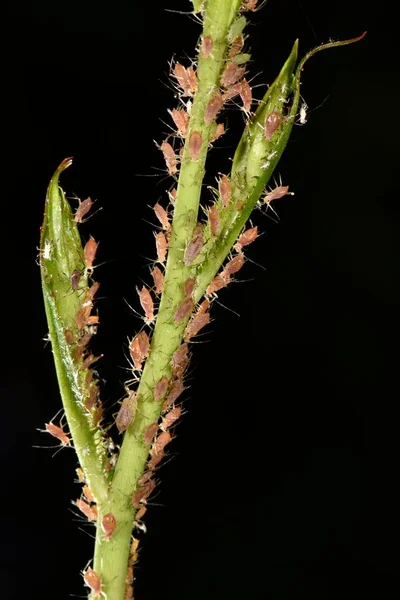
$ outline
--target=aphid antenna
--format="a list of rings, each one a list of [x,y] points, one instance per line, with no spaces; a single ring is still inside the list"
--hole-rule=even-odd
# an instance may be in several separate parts
[[[96,540],[96,536],[95,536],[91,534],[87,531],[81,527],[77,527],[79,528],[77,529],[81,531],[89,537],[94,540]],[[82,596],[76,596],[79,597],[84,597]],[[83,598],[87,598],[86,596]]]
[[[182,15],[187,16],[193,21],[201,25],[203,24],[202,18],[197,15],[199,14],[192,12],[194,11],[185,12],[187,11],[181,11],[170,9],[165,8],[164,11]]]
[[[267,271],[267,268],[253,260],[246,256],[246,262],[250,262],[264,271]],[[255,279],[251,278],[250,279],[242,280],[239,281],[252,281]],[[261,233],[260,235],[257,237],[261,237]],[[236,281],[238,281],[237,279]]]
[[[219,305],[235,315],[240,318],[241,316],[240,314],[222,303],[216,298],[215,301]],[[237,281],[237,280],[232,279],[229,283],[233,283]]]
[[[262,204],[258,204],[256,205],[256,209],[260,211],[263,216],[270,219],[271,220],[276,224],[278,224],[280,220],[279,216],[275,210],[271,205],[271,202],[266,205]],[[269,211],[273,212],[276,217],[276,219],[271,216],[268,212]]]
[[[124,296],[123,299],[128,306],[135,315],[136,316],[142,321],[144,320],[143,317],[143,315],[133,308]],[[140,331],[143,330],[144,326],[143,325]]]

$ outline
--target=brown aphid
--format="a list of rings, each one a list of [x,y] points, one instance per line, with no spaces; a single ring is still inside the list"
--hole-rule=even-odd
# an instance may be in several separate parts
[[[92,301],[93,301],[94,297],[96,294],[100,286],[100,283],[96,282],[95,281],[87,291],[86,296],[86,298]]]
[[[64,432],[62,428],[52,423],[46,423],[45,426],[46,431],[56,438],[61,442],[62,446],[66,446],[70,445],[70,439],[68,435]]]
[[[74,341],[74,335],[72,330],[68,328],[66,328],[65,330],[64,328],[64,333],[65,339],[68,344],[72,344]]]
[[[258,0],[243,0],[243,4],[246,10],[249,10],[254,12],[257,10],[256,7]]]
[[[196,281],[194,278],[188,278],[184,283],[184,287],[185,297],[187,297],[192,296],[194,289]]]
[[[243,47],[244,43],[244,39],[243,35],[240,34],[235,38],[230,47],[229,54],[228,53],[229,58],[233,58],[238,54],[239,54]]]
[[[86,358],[83,362],[80,368],[83,371],[89,368],[93,363],[94,362],[100,358],[101,357],[96,357],[92,354],[86,357]]]
[[[202,144],[202,136],[200,132],[196,130],[191,133],[189,140],[189,151],[191,158],[192,161],[195,162],[198,160],[201,150]]]
[[[168,389],[169,385],[169,381],[167,377],[163,375],[160,379],[155,386],[154,391],[154,400],[158,402],[159,401],[164,397]]]
[[[140,371],[142,370],[142,364],[145,358],[147,358],[150,344],[148,336],[146,332],[142,331],[130,342],[129,347],[131,357],[134,363],[134,368]]]
[[[210,225],[210,229],[213,236],[218,236],[218,235],[220,231],[220,219],[218,210],[216,205],[213,205],[210,209],[208,215]]]
[[[231,187],[229,179],[226,175],[223,174],[219,180],[218,183],[218,188],[223,208],[227,207],[230,201],[231,197]]]
[[[212,51],[213,45],[213,39],[209,36],[203,36],[201,44],[201,50],[204,58],[209,58]]]
[[[131,544],[130,551],[131,562],[133,563],[136,562],[138,553],[138,548],[140,541],[138,538],[133,538],[133,540]]]
[[[177,194],[177,190],[178,189],[174,188],[168,192],[169,199],[172,205],[175,205],[176,198]]]
[[[174,317],[174,321],[175,323],[179,323],[181,321],[186,317],[193,311],[194,305],[193,299],[191,297],[187,297],[181,302],[176,311]]]
[[[156,248],[158,263],[159,261],[162,265],[163,264],[165,263],[168,245],[167,240],[163,232],[161,231],[155,236],[156,238]]]
[[[255,240],[258,236],[258,227],[256,226],[251,228],[250,228],[245,231],[239,236],[237,241],[234,247],[235,250],[239,252],[243,247],[248,245],[255,241]]]
[[[183,109],[173,109],[168,111],[177,128],[177,131],[180,136],[184,138],[187,134],[189,125],[189,114]]]
[[[124,600],[133,600],[133,589],[132,585],[128,585],[126,589],[125,594]]]
[[[164,453],[160,453],[160,454],[152,456],[152,457],[148,463],[147,465],[149,470],[154,471],[158,465],[163,459],[165,455]]]
[[[85,306],[79,310],[75,318],[75,322],[79,330],[83,329],[83,327],[85,327],[88,318],[92,307],[90,306]]]
[[[214,134],[210,139],[210,142],[214,142],[215,141],[223,135],[225,131],[225,127],[224,123],[217,123],[216,126]]]
[[[106,514],[102,517],[101,524],[102,531],[104,532],[106,541],[110,540],[116,528],[117,524],[117,522],[113,514],[111,512]]]
[[[84,408],[90,413],[91,413],[95,406],[97,402],[98,396],[98,390],[95,386],[91,386],[88,397],[86,397],[83,403],[84,404]]]
[[[91,414],[92,420],[92,425],[95,429],[96,428],[98,427],[103,417],[103,408],[101,404],[99,404]]]
[[[147,507],[146,506],[142,506],[138,511],[135,516],[135,520],[138,521],[140,521],[143,517],[147,511]],[[148,473],[151,475],[153,475],[153,473],[149,471]]]
[[[243,110],[248,113],[249,113],[251,109],[252,99],[252,90],[250,85],[246,79],[243,79],[240,83],[240,95],[243,105]]]
[[[152,472],[147,470],[142,476],[139,480],[138,482],[140,486],[144,485],[153,475],[153,473]],[[158,425],[157,428],[158,430]],[[151,439],[153,439],[152,437]]]
[[[85,484],[82,489],[84,495],[86,499],[90,502],[94,502],[94,497],[88,485],[86,484]]]
[[[90,568],[88,568],[83,575],[84,580],[86,584],[92,591],[95,597],[102,595],[102,589],[101,582],[100,578],[95,571]]]
[[[83,470],[79,467],[76,470],[76,471],[78,478],[79,483],[84,483],[85,481]]]
[[[79,283],[82,276],[82,272],[78,269],[75,269],[72,273],[70,277],[70,281],[71,285],[73,291],[77,291],[79,287]]]
[[[164,230],[169,231],[171,226],[168,217],[168,215],[165,209],[158,203],[157,202],[154,206],[154,211],[156,216],[160,222]]]
[[[151,479],[144,485],[138,488],[135,492],[132,497],[131,503],[134,508],[139,508],[140,504],[146,501],[146,500],[151,494],[154,491],[156,484],[155,480]]]
[[[177,158],[174,150],[172,146],[168,142],[164,141],[161,145],[161,148],[167,168],[169,175],[173,175],[178,172],[177,165]]]
[[[160,269],[159,267],[155,266],[151,272],[154,284],[154,290],[157,295],[162,293],[164,289],[164,275]]]
[[[154,305],[153,300],[149,291],[144,285],[140,291],[137,287],[137,292],[139,296],[140,303],[144,311],[145,315],[145,320],[148,324],[154,321]]]
[[[131,391],[128,397],[123,400],[115,421],[117,427],[120,433],[123,433],[131,425],[134,420],[136,414],[137,406],[137,399],[135,391]]]
[[[177,406],[173,408],[164,416],[160,425],[160,430],[165,431],[171,427],[175,421],[179,419],[181,416],[182,412],[182,408],[181,406]]]
[[[225,279],[227,275],[229,279],[233,274],[234,274],[238,272],[243,266],[245,261],[243,253],[240,253],[237,255],[232,259],[228,262],[223,271],[223,276]]]
[[[265,120],[264,127],[264,135],[267,140],[270,140],[280,125],[282,120],[280,113],[276,111],[274,111],[268,115]]]
[[[171,434],[167,431],[163,431],[156,439],[153,444],[152,448],[150,450],[150,455],[152,456],[162,454],[165,447],[172,439]]]
[[[169,391],[168,395],[162,406],[162,411],[165,412],[169,410],[172,405],[173,405],[183,392],[185,388],[184,387],[182,379],[176,379],[172,384]]]
[[[266,194],[263,199],[264,203],[268,204],[273,201],[277,199],[279,199],[285,196],[286,195],[291,194],[293,194],[289,192],[289,186],[279,186],[267,194]]]
[[[228,88],[233,85],[241,79],[245,73],[245,67],[239,66],[234,60],[228,64],[223,73],[221,79],[221,83],[223,87]]]
[[[184,254],[184,259],[183,259],[185,266],[190,266],[191,264],[200,253],[204,243],[203,236],[203,228],[201,224],[198,224],[195,229],[192,238],[187,245]]]
[[[184,372],[189,362],[188,345],[187,343],[182,343],[173,355],[172,360],[172,365],[173,373],[176,378],[180,378]]]
[[[196,314],[193,318],[188,324],[185,330],[184,337],[185,342],[189,342],[192,337],[196,336],[203,327],[207,325],[210,321],[210,314],[206,312],[203,314]]]
[[[84,249],[84,253],[86,270],[91,272],[93,269],[93,263],[95,259],[98,246],[98,244],[91,235],[90,238],[85,245]]]
[[[204,299],[197,310],[196,314],[199,315],[206,313],[210,306],[210,302],[207,298],[205,299]]]
[[[86,326],[97,325],[99,324],[99,316],[97,315],[91,315],[87,317],[85,324]]]
[[[208,287],[207,286],[206,293],[207,295],[211,295],[215,293],[221,289],[227,286],[230,281],[229,278],[226,277],[221,274],[218,274],[211,282]]]
[[[155,422],[150,425],[149,425],[144,434],[144,440],[145,444],[150,444],[157,433],[159,427],[157,422]],[[143,485],[147,482],[142,482],[140,479],[140,484]]]
[[[186,68],[181,64],[177,62],[174,69],[174,75],[178,81],[178,82],[184,93],[184,95],[191,96],[197,91],[197,77],[195,72],[192,67]]]
[[[78,223],[82,223],[83,221],[84,216],[89,212],[93,204],[93,200],[89,197],[82,201],[79,200],[79,205],[75,213],[74,218],[75,222]]]
[[[98,512],[96,504],[91,506],[88,503],[81,499],[76,499],[75,504],[79,509],[87,518],[90,521],[96,521],[98,516]]]
[[[222,95],[218,93],[212,97],[207,104],[205,111],[204,118],[205,123],[208,125],[215,119],[219,111],[222,107],[224,102]]]

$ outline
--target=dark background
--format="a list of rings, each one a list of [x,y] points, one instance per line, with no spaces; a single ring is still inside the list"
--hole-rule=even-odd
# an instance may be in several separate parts
[[[248,261],[235,284],[218,296],[224,305],[213,305],[213,323],[195,346],[185,404],[186,412],[170,450],[173,459],[160,470],[161,484],[145,519],[148,529],[136,574],[136,599],[280,599],[304,597],[322,600],[346,596],[388,598],[399,589],[399,418],[398,401],[399,274],[398,97],[396,19],[384,1],[369,8],[361,1],[272,0],[250,18],[248,46],[253,54],[254,95],[259,99],[287,56],[295,37],[300,38],[300,54],[329,39],[345,39],[369,31],[362,43],[318,54],[304,70],[302,94],[311,110],[308,124],[295,130],[276,172],[295,194],[276,203],[279,224],[257,212],[253,220],[265,234],[247,251]],[[49,345],[45,347],[46,326],[36,259],[47,183],[58,164],[69,155],[75,160],[60,182],[67,195],[92,196],[102,208],[81,230],[100,240],[96,278],[101,282],[100,327],[95,348],[105,354],[98,369],[105,382],[103,395],[109,408],[121,397],[127,341],[141,325],[122,298],[139,308],[134,285],[149,280],[148,265],[155,255],[151,206],[159,199],[164,202],[172,180],[165,177],[163,160],[153,141],[162,142],[168,130],[166,109],[176,106],[168,75],[171,57],[186,63],[193,55],[201,27],[187,16],[164,10],[190,11],[188,0],[160,4],[118,0],[106,5],[91,1],[47,2],[10,2],[3,28],[3,138],[2,213],[3,347],[1,464],[3,485],[1,581],[3,598],[65,599],[84,594],[80,572],[91,557],[93,531],[73,513],[71,502],[79,496],[74,452],[32,448],[53,443],[38,431],[61,407]],[[217,171],[227,172],[243,124],[240,112],[230,109],[225,119],[230,129],[211,153],[206,184],[214,184]]]

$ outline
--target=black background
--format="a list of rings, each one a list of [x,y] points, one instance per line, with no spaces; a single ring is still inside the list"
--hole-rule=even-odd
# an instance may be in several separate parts
[[[346,596],[388,598],[399,588],[399,418],[398,401],[399,274],[398,97],[396,18],[383,1],[370,8],[360,1],[272,0],[252,17],[248,30],[254,93],[259,99],[287,56],[295,38],[300,38],[300,55],[321,42],[369,33],[361,43],[316,55],[304,70],[302,95],[312,111],[306,127],[296,127],[276,172],[295,194],[276,203],[279,223],[256,212],[253,221],[264,233],[247,252],[249,259],[236,283],[218,296],[225,307],[214,304],[212,324],[194,347],[183,418],[170,451],[173,459],[160,470],[161,483],[145,521],[148,528],[136,573],[136,599],[283,599],[304,596],[321,600]],[[91,1],[48,2],[10,2],[3,28],[3,120],[2,231],[3,347],[1,464],[3,484],[1,582],[3,598],[65,599],[84,595],[80,573],[91,556],[93,531],[71,510],[80,488],[74,483],[76,462],[72,449],[60,452],[32,447],[54,443],[38,431],[61,407],[50,348],[45,346],[46,326],[36,259],[47,183],[58,164],[69,155],[75,160],[60,182],[67,195],[92,196],[102,208],[81,230],[100,240],[96,277],[101,283],[100,328],[95,347],[105,355],[99,367],[108,409],[121,397],[127,341],[141,325],[122,298],[139,308],[134,285],[149,280],[149,265],[155,254],[153,232],[156,223],[150,207],[173,185],[153,140],[161,143],[168,131],[168,109],[177,105],[168,78],[171,57],[189,64],[201,29],[189,16],[164,10],[190,11],[188,0],[160,4],[117,0],[107,5]],[[241,112],[230,109],[225,119],[230,129],[210,155],[206,184],[214,184],[217,171],[227,172],[243,123]]]

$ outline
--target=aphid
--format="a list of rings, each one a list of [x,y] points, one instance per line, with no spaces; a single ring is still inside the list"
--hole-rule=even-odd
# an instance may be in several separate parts
[[[156,236],[156,248],[158,261],[162,264],[164,264],[165,263],[168,245],[167,240],[163,232],[161,230]]]
[[[202,38],[201,49],[202,53],[204,57],[205,58],[209,58],[210,55],[212,51],[213,45],[213,41],[211,37],[212,36],[205,36]]]
[[[172,426],[175,421],[179,419],[182,413],[182,409],[181,406],[177,406],[173,408],[164,416],[160,425],[160,430],[165,431]]]
[[[151,479],[144,485],[138,488],[135,492],[132,497],[131,503],[134,508],[139,508],[140,504],[144,502],[151,494],[155,488],[156,484],[155,480]]]
[[[308,119],[307,114],[308,106],[304,101],[300,108],[299,115],[299,121],[301,125],[307,124],[306,123]]]
[[[201,151],[202,143],[202,136],[200,132],[196,130],[191,133],[189,140],[189,150],[192,162],[196,162],[198,159]]]
[[[258,2],[258,0],[243,0],[243,4],[246,10],[249,10],[255,12],[256,10],[256,6]]]
[[[225,126],[224,123],[217,123],[216,126],[214,134],[210,139],[210,142],[214,142],[215,141],[224,134],[225,130]]]
[[[183,383],[182,379],[176,379],[171,386],[167,397],[163,404],[162,409],[163,412],[167,411],[176,401],[185,389]]]
[[[91,235],[90,238],[86,244],[85,243],[84,252],[86,270],[88,271],[92,271],[93,269],[93,263],[95,259],[98,246],[98,244]]]
[[[84,401],[84,405],[85,409],[90,413],[95,406],[98,398],[99,392],[97,388],[95,386],[91,386],[89,391],[89,395]]]
[[[199,254],[203,246],[204,241],[203,238],[203,228],[201,224],[198,224],[195,229],[192,238],[189,242],[185,250],[184,255],[184,262],[185,266],[189,266]]]
[[[223,271],[223,276],[225,279],[227,275],[229,278],[240,270],[244,264],[244,254],[240,253],[237,255],[232,259],[228,262]]]
[[[185,297],[187,297],[192,296],[194,289],[196,281],[194,278],[188,278],[184,283],[184,287]]]
[[[154,470],[160,462],[161,462],[165,455],[165,453],[161,453],[153,456],[152,457],[148,463],[148,469],[152,471],[154,471]]]
[[[238,253],[243,247],[248,245],[255,241],[255,240],[258,236],[258,227],[256,226],[251,228],[250,228],[245,231],[240,235],[239,236],[234,248]]]
[[[132,585],[128,585],[126,589],[125,594],[124,600],[133,600],[133,589]],[[132,573],[133,575],[133,572]]]
[[[174,175],[177,171],[177,159],[173,148],[168,142],[164,141],[161,145],[161,148],[167,168],[169,175]]]
[[[99,404],[91,414],[92,418],[92,424],[93,428],[97,428],[99,425],[103,417],[103,407]]]
[[[146,332],[142,331],[130,342],[129,347],[131,357],[134,363],[134,367],[139,371],[143,370],[142,369],[142,364],[145,358],[147,358],[150,344],[148,336]]]
[[[174,321],[175,323],[179,323],[181,321],[186,317],[192,312],[194,307],[194,303],[191,297],[186,297],[180,304],[177,309],[174,315]]]
[[[70,277],[70,281],[71,285],[73,291],[77,291],[79,286],[79,283],[82,276],[82,273],[79,269],[75,269],[72,273]]]
[[[157,383],[154,389],[154,400],[157,402],[161,400],[165,395],[168,389],[169,383],[169,379],[165,376],[164,376],[160,378],[160,379]]]
[[[95,571],[90,568],[88,568],[83,575],[84,580],[86,584],[93,592],[95,597],[102,595],[101,581],[100,578]]]
[[[89,368],[93,363],[94,362],[100,358],[101,357],[96,357],[92,354],[86,357],[86,358],[83,362],[80,368],[83,371]]]
[[[116,528],[117,524],[117,522],[113,514],[110,512],[103,516],[101,522],[101,526],[103,533],[104,531],[106,541],[110,540]]]
[[[128,397],[123,400],[115,421],[117,427],[120,433],[123,433],[131,425],[134,420],[136,414],[137,406],[137,399],[135,391],[131,391]]]
[[[231,58],[235,57],[240,52],[243,47],[244,43],[244,39],[243,35],[239,34],[234,40],[231,45],[228,56]]]
[[[51,240],[47,239],[46,238],[43,252],[43,259],[48,260],[52,259],[51,258],[52,250],[52,244]]]
[[[252,99],[252,90],[249,84],[246,79],[243,79],[240,83],[240,92],[239,90],[240,95],[243,105],[243,110],[248,113],[249,113],[251,109]]]
[[[138,481],[139,485],[144,485],[153,475],[153,473],[152,472],[147,470]],[[158,430],[158,426],[157,424],[157,428]],[[153,439],[152,437],[151,439]]]
[[[210,209],[208,215],[210,225],[210,229],[213,236],[218,236],[218,235],[220,231],[220,219],[218,210],[216,205],[213,205]]]
[[[66,446],[71,444],[69,436],[65,433],[61,427],[57,426],[52,423],[46,423],[45,426],[46,431],[56,438],[61,442],[62,446]]]
[[[85,480],[83,471],[79,466],[76,470],[76,471],[78,478],[79,483],[84,483]]]
[[[100,283],[96,282],[95,281],[87,291],[86,298],[93,301],[94,297],[96,294],[100,286]]]
[[[289,186],[279,186],[267,194],[266,194],[263,199],[264,203],[267,204],[277,199],[279,199],[285,196],[286,195],[293,195],[293,193],[289,192]]]
[[[174,377],[179,378],[183,374],[188,364],[189,360],[188,349],[188,344],[183,342],[175,352],[172,358],[172,366]]]
[[[168,217],[168,215],[165,209],[158,203],[157,202],[154,206],[154,211],[156,216],[160,222],[165,231],[169,231],[171,226]]]
[[[176,198],[177,194],[177,192],[176,188],[174,188],[168,192],[169,199],[172,205],[175,205]]]
[[[192,96],[197,90],[197,77],[195,72],[192,67],[186,68],[181,64],[177,62],[174,69],[174,75],[178,81],[178,83],[186,96]]]
[[[93,200],[89,197],[82,201],[82,203],[79,199],[79,205],[75,213],[74,218],[75,222],[78,223],[82,223],[84,217],[90,210],[93,204]]]
[[[189,120],[189,116],[187,112],[183,109],[173,109],[168,111],[177,129],[179,135],[184,138],[188,132]]]
[[[172,439],[171,435],[168,431],[164,431],[156,438],[150,451],[150,455],[152,456],[154,455],[158,455],[162,453],[165,447]]]
[[[135,520],[138,521],[140,521],[143,517],[147,511],[147,507],[146,506],[142,506],[138,511],[135,516]],[[148,472],[152,475],[154,473]]]
[[[84,495],[89,502],[94,502],[94,498],[92,493],[88,485],[86,484],[85,484],[82,489]]]
[[[210,305],[210,302],[207,298],[203,300],[198,309],[196,314],[199,315],[203,314],[209,309]]]
[[[160,294],[163,292],[164,288],[164,276],[159,267],[155,266],[152,271],[151,274],[153,279],[155,290],[154,290],[156,294]]]
[[[87,326],[98,325],[99,323],[99,316],[95,315],[91,315],[87,317],[85,324]]]
[[[218,183],[218,188],[223,208],[227,207],[230,201],[231,197],[231,187],[229,179],[226,175],[223,174],[219,180]]]
[[[267,140],[270,140],[280,125],[282,121],[280,113],[276,111],[271,112],[266,118],[264,126],[264,135]]]
[[[145,444],[150,444],[155,436],[159,428],[158,423],[154,422],[147,428],[144,434],[144,440]],[[142,485],[147,482],[141,482],[141,486]]]
[[[147,323],[153,322],[154,318],[154,304],[150,292],[144,285],[140,291],[137,287],[137,292],[139,296],[140,303],[144,311],[145,315],[145,319]]]
[[[215,119],[219,111],[222,107],[224,102],[222,95],[218,93],[212,97],[209,101],[206,107],[204,117],[204,122],[208,125]]]
[[[97,507],[96,505],[90,506],[88,503],[81,499],[76,499],[75,504],[79,509],[87,518],[90,521],[96,521],[98,516],[98,512]]]
[[[185,330],[184,337],[185,342],[188,342],[193,337],[197,335],[200,330],[210,322],[210,314],[206,312],[203,314],[196,314],[191,321],[189,321]]]
[[[74,341],[74,336],[73,332],[70,328],[66,328],[65,330],[64,328],[64,333],[65,339],[68,344],[72,344]]]
[[[230,281],[229,278],[225,277],[221,274],[218,274],[211,282],[208,287],[207,286],[206,293],[207,295],[211,295],[215,293],[224,287],[226,287]]]
[[[223,73],[221,79],[221,83],[223,87],[228,88],[233,85],[241,79],[245,73],[245,67],[240,67],[234,60],[228,64]]]

